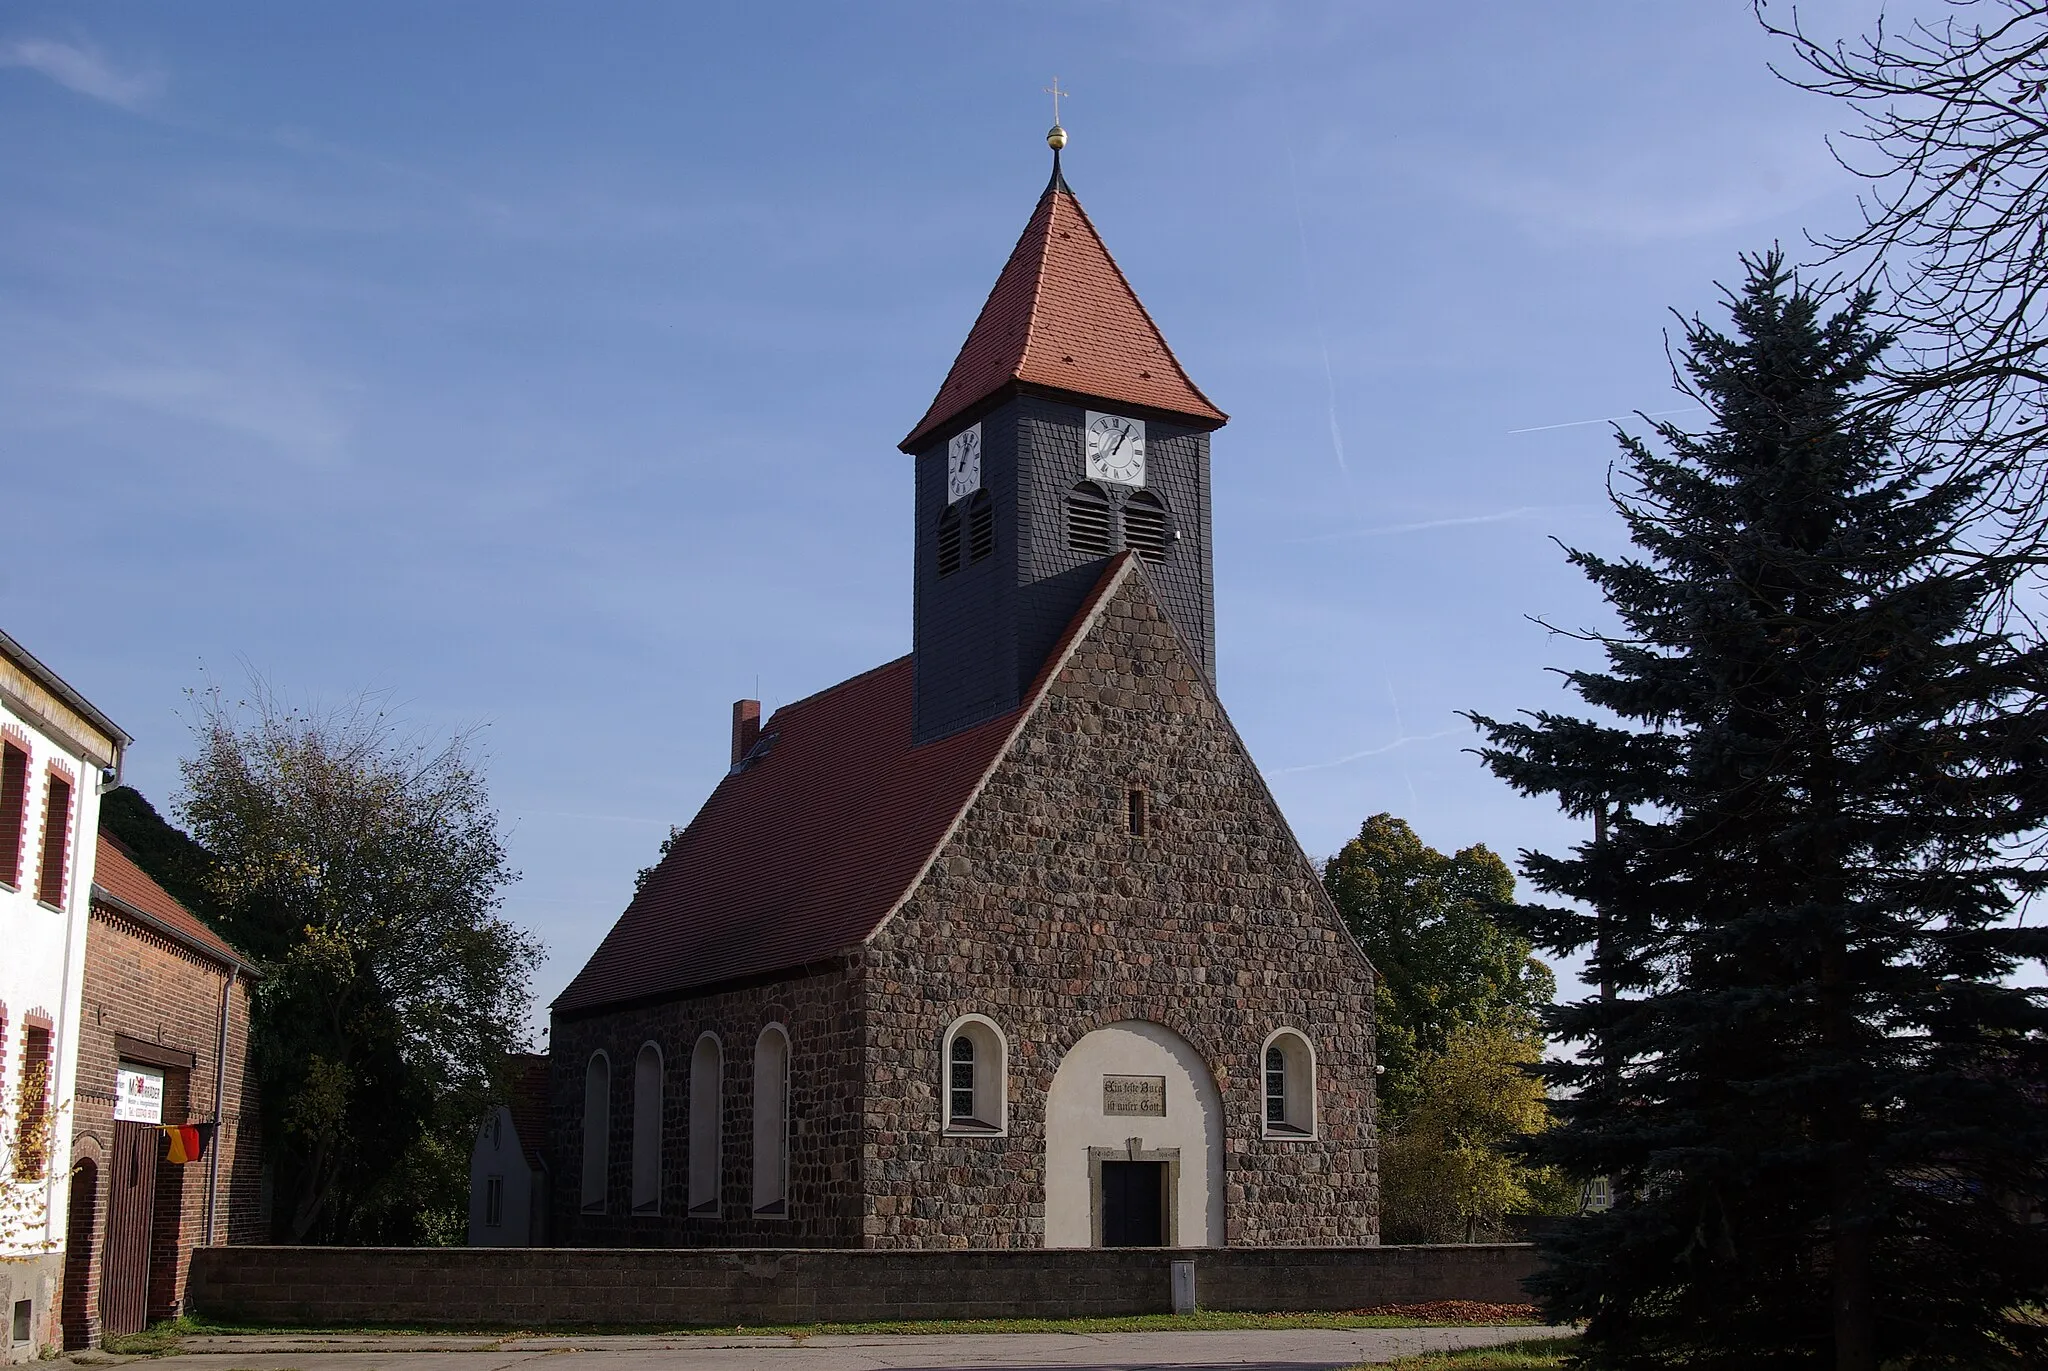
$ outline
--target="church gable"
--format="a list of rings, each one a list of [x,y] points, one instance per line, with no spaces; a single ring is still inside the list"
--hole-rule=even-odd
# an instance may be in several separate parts
[[[880,1246],[928,1245],[958,1234],[971,1245],[1085,1245],[1087,1216],[1062,1215],[1059,1169],[1071,1157],[1084,1169],[1099,1149],[1062,1143],[1048,1109],[1056,1074],[1081,1038],[1114,1025],[1139,1024],[1186,1043],[1221,1100],[1213,1232],[1197,1232],[1203,1215],[1191,1207],[1178,1236],[1182,1243],[1357,1243],[1373,1235],[1370,967],[1342,925],[1209,685],[1133,559],[1121,558],[1052,658],[1008,746],[911,896],[868,946],[864,1017],[869,1024],[866,1132],[886,1140],[876,1174],[910,1193],[959,1194],[963,1205],[906,1213],[871,1187],[863,1240]],[[954,1026],[972,1015],[988,1020],[1007,1042],[1005,1136],[998,1140],[947,1127],[943,1069]],[[1314,1051],[1314,1117],[1300,1137],[1278,1137],[1266,1125],[1263,1056],[1275,1033],[1298,1034]],[[1118,1142],[1148,1133],[1144,1119],[1107,1121]]]

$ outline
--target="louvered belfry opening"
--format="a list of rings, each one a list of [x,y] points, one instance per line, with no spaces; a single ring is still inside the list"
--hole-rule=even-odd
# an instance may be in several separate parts
[[[938,575],[943,577],[957,572],[961,564],[962,538],[962,523],[959,507],[955,504],[948,507],[940,517],[937,542]]]
[[[1092,556],[1106,556],[1112,551],[1110,505],[1106,494],[1097,483],[1085,481],[1076,485],[1069,494],[1067,505],[1067,523],[1068,545],[1072,551]]]
[[[1171,544],[1171,522],[1169,512],[1161,498],[1148,491],[1141,491],[1130,497],[1123,510],[1124,546],[1136,551],[1145,561],[1156,563],[1165,560]]]
[[[994,549],[994,526],[992,501],[985,490],[969,498],[966,522],[967,559],[971,563],[978,562],[991,555]]]

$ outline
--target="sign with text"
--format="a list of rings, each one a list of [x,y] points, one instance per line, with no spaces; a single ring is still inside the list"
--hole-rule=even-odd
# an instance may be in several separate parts
[[[122,1064],[117,1069],[117,1085],[114,1116],[116,1120],[148,1124],[161,1124],[164,1094],[164,1073],[158,1069]]]
[[[1104,1115],[1165,1117],[1166,1111],[1165,1076],[1116,1076],[1106,1075],[1103,1079]]]

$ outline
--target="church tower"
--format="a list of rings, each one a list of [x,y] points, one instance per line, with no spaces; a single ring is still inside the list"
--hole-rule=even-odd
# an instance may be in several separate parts
[[[1112,555],[1130,547],[1193,656],[1214,680],[1214,607],[1210,534],[1209,434],[1228,421],[1187,376],[1109,253],[1060,171],[1065,134],[1055,125],[1053,174],[931,406],[900,447],[915,459],[914,742],[930,742],[1015,709]]]

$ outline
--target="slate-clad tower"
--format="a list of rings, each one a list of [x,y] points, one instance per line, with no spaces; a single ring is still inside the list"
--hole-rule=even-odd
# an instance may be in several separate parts
[[[1015,709],[1108,557],[1128,545],[1145,559],[1150,580],[1193,653],[1214,677],[1214,613],[1210,537],[1209,434],[1228,420],[1189,379],[1114,261],[1061,173],[1056,152],[1053,175],[928,412],[900,446],[915,458],[916,518],[914,577],[915,739],[927,742]]]

